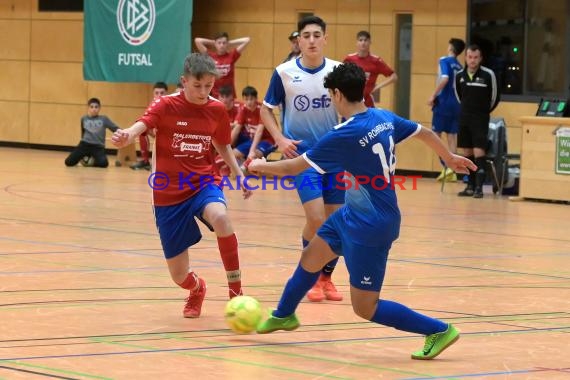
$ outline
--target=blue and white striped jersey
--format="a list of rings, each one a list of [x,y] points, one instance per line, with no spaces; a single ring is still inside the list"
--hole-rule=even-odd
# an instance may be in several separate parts
[[[311,147],[338,123],[338,116],[328,93],[323,84],[324,77],[336,66],[340,64],[340,62],[325,58],[322,65],[314,69],[309,69],[301,66],[300,58],[281,63],[275,70],[272,77],[263,103],[271,109],[282,105],[283,119],[283,134],[290,139],[303,141],[298,147],[298,152],[303,153]]]

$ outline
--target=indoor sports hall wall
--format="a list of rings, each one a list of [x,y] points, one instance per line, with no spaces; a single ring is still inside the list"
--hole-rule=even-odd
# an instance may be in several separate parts
[[[83,39],[83,13],[38,12],[37,0],[0,0],[0,71],[2,78],[0,89],[0,141],[67,146],[77,145],[80,135],[80,117],[86,113],[87,98],[98,97],[103,103],[102,113],[108,115],[121,126],[128,126],[144,109],[151,97],[151,84],[117,84],[84,81],[82,75]]]
[[[315,13],[327,21],[329,38],[326,52],[328,57],[340,60],[347,54],[355,51],[355,34],[362,29],[368,29],[372,36],[372,51],[393,66],[395,58],[395,21],[398,13],[411,13],[413,17],[410,109],[412,118],[429,127],[432,113],[425,103],[435,86],[438,58],[444,54],[449,37],[466,38],[467,0],[464,0],[245,0],[197,0],[194,5],[192,36],[211,37],[219,31],[227,31],[231,38],[250,36],[252,40],[237,63],[236,86],[238,90],[247,85],[255,86],[263,98],[272,70],[287,54],[289,47],[287,37],[296,27],[297,19],[301,13]],[[143,112],[151,97],[151,84],[87,82],[82,77],[83,31],[83,13],[49,12],[38,12],[37,0],[0,0],[0,71],[2,78],[0,89],[0,141],[9,142],[66,146],[76,146],[80,136],[79,119],[86,111],[85,103],[89,97],[100,97],[103,106],[102,111],[122,127],[128,126]],[[438,160],[421,145],[410,142],[398,148],[399,168],[430,171],[439,171]],[[536,109],[536,104],[503,102],[494,113],[506,118],[509,129],[510,151],[520,152],[520,127],[519,116],[532,115]],[[394,86],[383,89],[379,106],[392,110],[394,102]]]

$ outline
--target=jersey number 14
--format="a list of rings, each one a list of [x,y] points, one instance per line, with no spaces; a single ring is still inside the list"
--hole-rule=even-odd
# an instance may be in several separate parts
[[[384,148],[381,143],[377,143],[372,146],[372,151],[380,157],[381,164],[383,171],[383,175],[385,179],[386,183],[389,183],[392,176],[394,175],[396,166],[396,158],[394,152],[395,143],[392,136],[389,136],[389,152],[385,152]]]

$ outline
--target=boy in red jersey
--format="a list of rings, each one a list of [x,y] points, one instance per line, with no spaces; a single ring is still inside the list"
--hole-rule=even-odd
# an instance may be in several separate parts
[[[243,105],[238,100],[234,99],[233,90],[231,86],[226,85],[219,88],[219,99],[224,105],[228,114],[232,131],[237,125],[236,119],[239,111]],[[213,152],[215,159],[215,165],[220,174],[224,176],[229,176],[231,173],[229,167],[225,162],[221,156],[215,152]]]
[[[235,99],[233,93],[233,88],[227,85],[219,88],[219,100],[224,104],[230,120],[230,125],[232,129],[237,125],[236,120],[238,113],[242,106],[243,106],[241,102]]]
[[[148,136],[149,134],[154,138],[154,134],[152,131],[148,132],[144,131],[139,137],[139,141],[141,154],[141,159],[129,167],[134,170],[142,169],[149,170],[151,169],[150,160],[150,148],[151,144],[150,140]],[[156,82],[153,87],[153,101],[160,97],[164,95],[168,92],[168,87],[166,83],[162,82]]]
[[[239,111],[236,120],[236,125],[232,131],[232,144],[234,147],[234,153],[239,162],[248,159],[266,157],[276,149],[274,140],[269,132],[265,129],[260,117],[260,113],[261,105],[258,101],[258,92],[253,86],[246,86],[242,91],[243,102],[244,104]]]
[[[366,106],[371,108],[375,107],[373,98],[371,94],[375,91],[380,89],[392,83],[396,82],[398,78],[396,73],[379,57],[370,53],[370,49],[371,37],[369,31],[361,31],[357,33],[357,52],[350,54],[344,58],[344,62],[351,62],[356,64],[363,69],[367,78],[364,93],[364,101]],[[376,85],[377,78],[380,73],[388,79]]]
[[[227,85],[231,86],[234,98],[236,97],[234,78],[234,66],[236,62],[241,56],[242,52],[250,42],[250,37],[245,37],[229,40],[228,33],[224,32],[217,35],[213,40],[199,37],[195,38],[195,43],[197,48],[200,53],[207,54],[215,61],[216,67],[219,73],[219,77],[215,82],[212,92],[212,96],[219,98],[219,88]],[[228,50],[232,46],[237,46],[232,50]],[[212,47],[214,51],[207,50]]]
[[[132,143],[137,136],[150,129],[156,129],[156,150],[149,184],[153,187],[153,198],[154,214],[168,268],[172,279],[179,286],[190,291],[183,313],[184,317],[199,318],[207,284],[189,268],[188,248],[199,242],[202,236],[195,217],[199,219],[216,234],[222,260],[228,280],[230,298],[242,294],[237,239],[226,211],[225,197],[219,185],[221,179],[216,173],[211,152],[214,147],[228,164],[233,174],[243,176],[231,150],[229,120],[223,104],[209,95],[217,75],[215,63],[208,55],[193,53],[186,57],[184,64],[184,75],[180,78],[184,87],[183,91],[156,99],[130,128],[113,134],[112,141],[119,148]],[[244,199],[252,194],[242,185]]]

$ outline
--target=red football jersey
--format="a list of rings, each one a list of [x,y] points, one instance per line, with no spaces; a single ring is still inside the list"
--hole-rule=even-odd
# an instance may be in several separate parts
[[[215,82],[211,93],[215,98],[219,97],[219,88],[223,86],[229,86],[232,88],[234,99],[236,96],[234,85],[234,72],[235,74],[234,66],[236,61],[240,58],[241,54],[236,50],[238,49],[234,49],[229,52],[223,55],[219,55],[215,52],[207,51],[211,58],[215,61],[216,67],[220,76]]]
[[[211,97],[205,105],[199,105],[188,102],[183,93],[178,93],[159,98],[152,103],[139,120],[147,126],[147,130],[156,129],[155,147],[153,158],[153,173],[161,173],[154,175],[155,183],[153,187],[153,203],[158,206],[174,205],[184,201],[196,193],[209,180],[208,176],[214,177],[213,183],[220,183],[221,179],[215,170],[212,140],[224,146],[231,143],[231,134],[228,116],[223,103]]]
[[[229,110],[226,109],[227,112],[229,117],[230,122],[232,123],[235,121],[236,121],[239,111],[242,106],[242,105],[240,102],[236,101],[233,103],[233,107]]]
[[[391,76],[394,72],[380,57],[370,54],[365,57],[359,57],[357,53],[353,53],[344,58],[344,62],[351,62],[356,64],[364,70],[367,78],[364,93],[364,99],[366,107],[374,107],[374,101],[371,95],[371,93],[376,83],[378,75],[381,74],[386,77]]]
[[[260,114],[261,104],[257,102],[256,108],[253,110],[248,109],[244,104],[241,108],[237,116],[236,120],[238,124],[243,125],[242,134],[247,134],[249,138],[253,139],[256,129],[256,125],[262,124]],[[274,144],[274,140],[269,132],[265,127],[261,140],[262,141],[268,141],[272,144]]]

